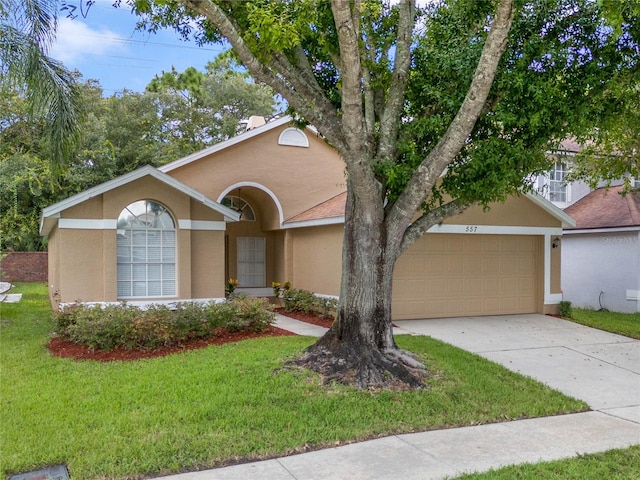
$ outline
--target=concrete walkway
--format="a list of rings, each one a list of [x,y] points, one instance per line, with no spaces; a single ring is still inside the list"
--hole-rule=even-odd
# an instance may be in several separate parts
[[[441,479],[475,471],[483,471],[508,465],[558,459],[640,444],[640,342],[550,317],[539,315],[504,316],[395,322],[398,334],[428,335],[485,357],[513,370],[535,378],[569,395],[585,400],[593,408],[591,412],[419,433],[392,436],[339,447],[247,464],[163,477],[172,480],[262,479],[268,480],[357,479]],[[325,329],[279,316],[276,325],[303,335],[320,336]]]

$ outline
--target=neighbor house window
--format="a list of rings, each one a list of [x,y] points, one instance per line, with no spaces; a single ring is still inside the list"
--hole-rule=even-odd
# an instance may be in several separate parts
[[[553,168],[550,173],[549,192],[549,199],[552,201],[563,202],[567,202],[567,185],[565,180],[566,172],[566,164],[560,161],[556,161]]]
[[[176,295],[176,236],[175,223],[170,213],[163,205],[151,200],[140,200],[129,205],[120,214],[117,224],[117,294],[119,299],[146,297],[172,297]]]

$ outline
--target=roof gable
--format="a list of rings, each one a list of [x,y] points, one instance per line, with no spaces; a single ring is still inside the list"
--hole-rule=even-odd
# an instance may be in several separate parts
[[[286,220],[284,224],[286,228],[290,228],[321,225],[325,225],[344,222],[346,199],[346,191],[297,215]],[[542,209],[561,222],[563,227],[571,227],[575,226],[575,222],[572,217],[538,194],[534,192],[528,193],[524,196]]]
[[[290,123],[292,119],[289,115],[284,117],[274,120],[263,125],[252,129],[211,146],[164,165],[158,168],[162,172],[166,173],[223,150],[231,147],[286,124]]]
[[[151,166],[145,166],[67,198],[43,209],[41,219],[40,234],[44,236],[49,234],[61,212],[95,197],[117,188],[121,187],[147,176],[152,177],[165,184],[187,195],[224,216],[226,221],[239,221],[238,213],[214,201],[180,181],[166,174]]]
[[[346,199],[347,193],[343,192],[330,199],[286,220],[284,223],[285,228],[291,228],[308,226],[325,225],[337,223],[344,223]]]
[[[582,229],[610,228],[640,226],[640,193],[621,195],[623,185],[609,188],[604,187],[595,190],[565,209],[566,213],[572,216],[576,221],[575,228]]]

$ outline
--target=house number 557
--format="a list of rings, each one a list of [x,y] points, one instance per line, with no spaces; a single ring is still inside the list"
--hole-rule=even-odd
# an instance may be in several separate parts
[[[476,233],[478,229],[478,227],[476,226],[466,226],[465,228],[465,232],[468,233]]]

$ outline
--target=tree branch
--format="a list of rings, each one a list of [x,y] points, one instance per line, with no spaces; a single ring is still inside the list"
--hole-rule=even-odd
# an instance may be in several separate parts
[[[341,63],[340,67],[342,87],[341,93],[342,103],[342,130],[349,149],[341,153],[346,164],[354,196],[362,202],[371,205],[381,201],[380,194],[380,186],[375,177],[369,160],[362,105],[362,68],[360,56],[359,10],[353,13],[350,0],[332,0],[332,10],[337,32],[340,51]]]
[[[456,200],[454,200],[422,215],[407,228],[400,244],[398,255],[402,254],[406,250],[417,240],[421,237],[434,225],[442,223],[445,219],[459,214],[465,211],[470,205],[464,204]]]
[[[379,161],[390,161],[394,156],[401,115],[404,107],[405,92],[411,61],[411,43],[415,17],[415,6],[412,0],[402,0],[399,5],[399,14],[398,29],[393,72],[386,104],[382,115],[380,129],[380,137],[377,155]]]
[[[484,106],[489,93],[502,55],[507,45],[509,31],[514,17],[514,9],[513,0],[501,0],[492,23],[491,28],[484,45],[480,59],[467,94],[453,121],[439,142],[416,170],[391,210],[388,219],[392,235],[402,239],[406,228],[433,186],[449,163],[451,163],[461,150],[469,136]]]
[[[304,81],[295,82],[295,76],[287,75],[294,68],[289,61],[283,62],[284,55],[273,54],[274,60],[270,61],[271,68],[256,57],[244,40],[237,26],[220,7],[210,0],[177,0],[182,4],[207,18],[220,32],[227,39],[242,62],[255,79],[270,86],[287,100],[291,106],[305,118],[313,123],[325,135],[330,138],[333,145],[340,151],[346,151],[348,144],[344,139],[339,127],[340,123],[336,111],[317,86],[309,82],[308,73],[301,68],[295,69]]]

